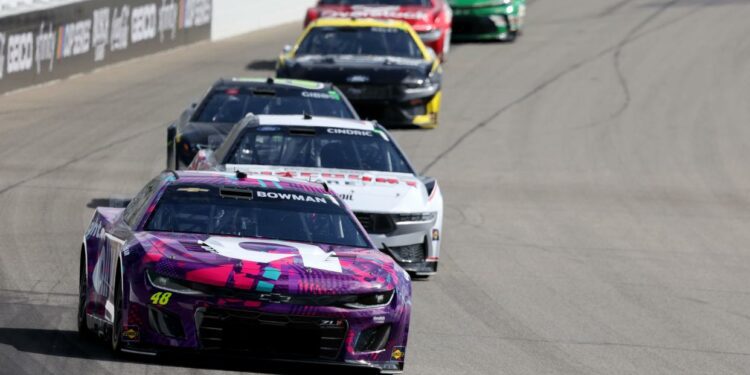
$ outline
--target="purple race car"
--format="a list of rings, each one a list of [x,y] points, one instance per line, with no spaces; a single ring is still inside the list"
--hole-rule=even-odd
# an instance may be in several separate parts
[[[411,288],[408,274],[389,257],[376,249],[346,205],[323,185],[278,178],[249,178],[242,173],[196,172],[165,172],[147,184],[125,209],[98,208],[85,235],[82,247],[78,320],[79,331],[85,335],[94,332],[109,339],[113,350],[150,355],[173,348],[236,353],[244,356],[320,362],[377,368],[386,373],[400,372],[403,368],[411,308]]]

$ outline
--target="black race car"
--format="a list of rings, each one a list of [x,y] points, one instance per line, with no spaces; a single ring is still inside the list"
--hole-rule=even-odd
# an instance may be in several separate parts
[[[416,126],[429,128],[437,125],[441,96],[442,67],[434,51],[425,46],[409,24],[402,21],[362,19],[319,19],[309,25],[295,46],[286,48],[277,65],[277,77],[307,79],[333,83],[343,91],[363,118],[375,120],[386,126]]]
[[[318,116],[354,119],[359,119],[358,114],[342,93],[331,84],[300,80],[280,79],[233,78],[219,80],[214,84],[200,103],[192,105],[184,111],[175,123],[169,126],[167,133],[167,169],[185,169],[200,149],[209,148],[214,149],[219,146],[234,124],[250,113],[257,114],[306,114]]]

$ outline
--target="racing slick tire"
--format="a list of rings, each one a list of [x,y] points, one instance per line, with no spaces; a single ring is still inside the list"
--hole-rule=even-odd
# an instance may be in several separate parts
[[[174,135],[176,131],[174,127],[169,127],[167,133],[167,170],[177,170],[177,158],[176,141]]]
[[[419,281],[425,281],[429,279],[431,275],[421,275],[413,273],[410,273],[410,276],[412,280]]]
[[[85,339],[89,339],[93,337],[92,333],[88,328],[85,308],[87,301],[87,269],[83,252],[81,255],[79,275],[79,296],[77,316],[77,325],[79,337]]]
[[[120,354],[122,347],[122,316],[123,304],[122,279],[118,263],[114,293],[114,308],[112,329],[110,331],[110,345],[111,349],[114,354]]]

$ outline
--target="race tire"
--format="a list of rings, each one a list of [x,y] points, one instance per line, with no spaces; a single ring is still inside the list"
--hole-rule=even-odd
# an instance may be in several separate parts
[[[166,166],[168,170],[175,170],[177,165],[176,162],[177,158],[177,154],[176,137],[175,138],[176,130],[174,127],[170,126],[167,131],[167,153],[166,162],[167,166]]]
[[[170,170],[174,170],[175,150],[174,144],[170,145],[168,145],[167,152],[166,165],[166,169]]]
[[[84,255],[82,252],[81,256],[79,272],[79,297],[77,315],[77,326],[79,337],[89,339],[92,335],[92,334],[88,327],[85,309],[87,302],[88,287],[87,282],[87,268]]]
[[[123,303],[122,278],[119,269],[119,264],[116,278],[116,282],[114,292],[115,293],[114,300],[114,313],[110,339],[110,346],[113,353],[118,354],[121,352],[122,346],[122,317]]]

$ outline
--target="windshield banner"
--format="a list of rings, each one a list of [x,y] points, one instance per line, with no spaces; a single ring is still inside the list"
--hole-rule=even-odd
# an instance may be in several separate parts
[[[212,0],[90,0],[51,8],[0,17],[0,93],[89,71],[106,65],[211,38]]]

